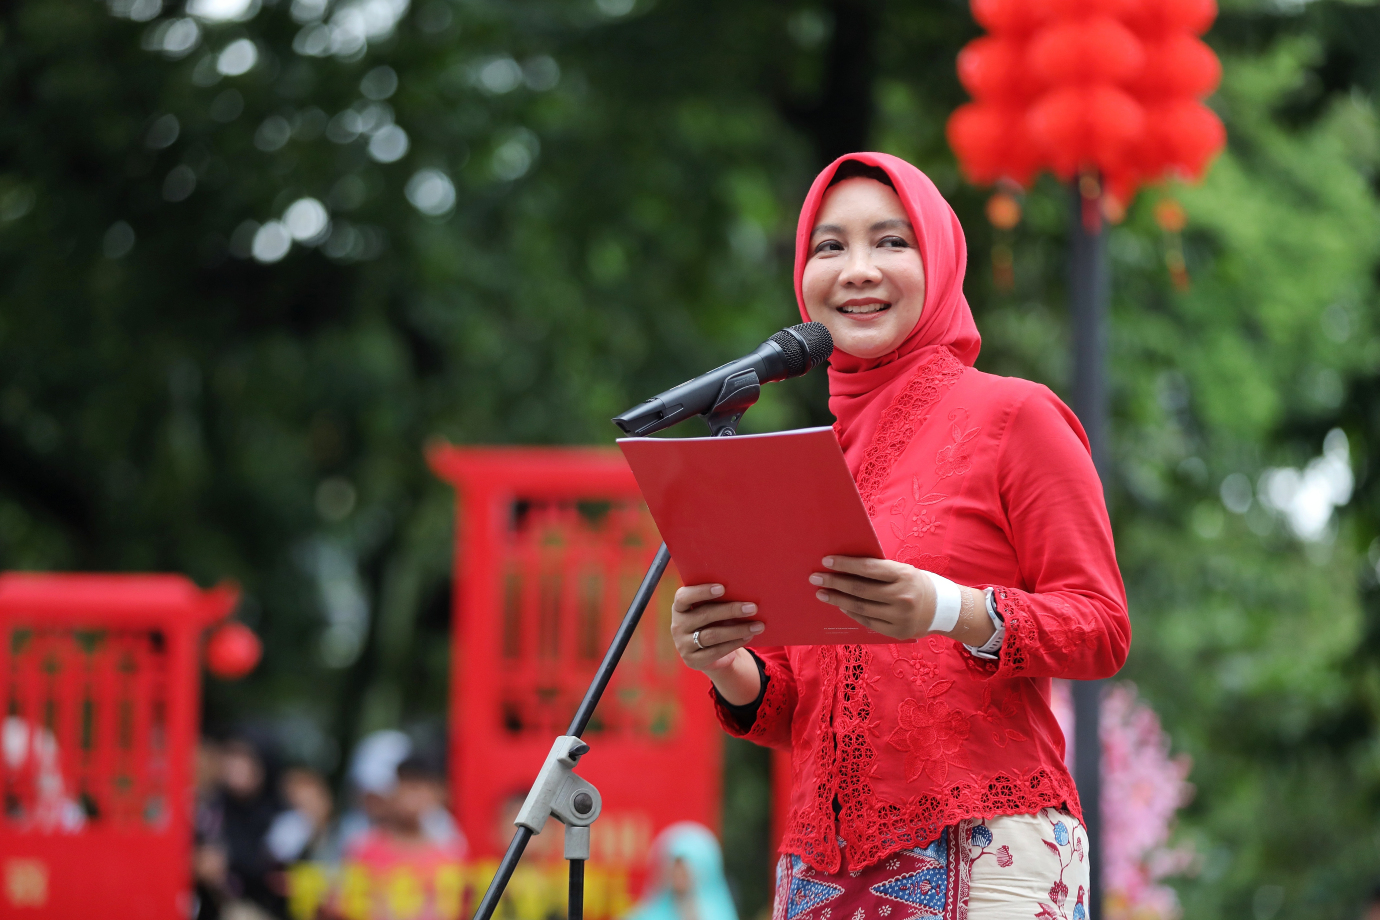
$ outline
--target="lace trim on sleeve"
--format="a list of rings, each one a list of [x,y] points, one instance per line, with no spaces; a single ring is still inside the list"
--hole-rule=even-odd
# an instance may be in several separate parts
[[[994,587],[993,592],[997,613],[1004,620],[1005,634],[1000,653],[996,677],[1016,677],[1025,671],[1027,664],[1026,648],[1032,632],[1031,612],[1025,592],[1005,587]]]
[[[756,704],[754,720],[747,727],[741,724],[734,710],[742,710],[748,707],[732,707],[722,698],[711,684],[709,691],[720,724],[728,734],[764,745],[772,743],[772,736],[783,720],[790,720],[788,682],[777,664],[754,656],[764,683]]]

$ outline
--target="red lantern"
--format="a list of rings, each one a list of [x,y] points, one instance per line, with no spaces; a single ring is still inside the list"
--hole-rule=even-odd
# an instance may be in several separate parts
[[[215,676],[227,680],[234,680],[247,676],[257,665],[262,655],[262,645],[258,637],[246,626],[237,622],[232,622],[216,628],[206,646],[206,657],[208,668]]]
[[[1221,78],[1221,66],[1219,60],[1209,47],[1200,40],[1188,34],[1177,34],[1145,45],[1145,64],[1135,84],[1135,89],[1142,98],[1153,99],[1181,96],[1202,98],[1215,90]]]
[[[1225,144],[1222,122],[1200,101],[1218,85],[1222,70],[1214,53],[1195,36],[1207,29],[1216,14],[1216,0],[971,0],[975,18],[992,33],[969,44],[958,57],[959,77],[977,102],[960,108],[950,119],[947,135],[967,178],[984,185],[1005,178],[1023,185],[1042,166],[1066,180],[1087,169],[1100,173],[1115,210],[1128,206],[1140,184],[1172,175],[1200,178],[1210,160]]]
[[[1140,72],[1145,58],[1141,43],[1132,32],[1116,20],[1106,16],[1098,16],[1084,20],[1064,21],[1041,30],[1031,39],[1028,59],[1031,72],[1044,83],[1053,87],[1077,83],[1111,82],[1118,83],[1131,79]]]
[[[1044,21],[1060,19],[1084,19],[1095,16],[1104,15],[1126,20],[1137,13],[1143,0],[1027,0],[1037,11],[1037,15]]]
[[[1128,23],[1144,37],[1160,37],[1175,33],[1185,33],[1200,35],[1207,31],[1217,14],[1216,0],[1143,0],[1138,9],[1128,17]]]
[[[976,184],[990,184],[1004,178],[1021,185],[1028,183],[1041,161],[1040,152],[1027,134],[1023,109],[979,102],[963,105],[951,115],[945,131],[950,145],[958,154],[960,164],[967,178]]]
[[[1144,110],[1127,93],[1106,84],[1083,88],[1076,87],[1060,89],[1046,94],[1029,110],[1026,122],[1031,136],[1042,149],[1055,174],[1066,180],[1085,167],[1102,167],[1124,161],[1126,152],[1141,136],[1145,123]]]
[[[963,105],[953,113],[947,123],[946,132],[950,145],[958,154],[960,163],[967,178],[976,184],[989,184],[1001,177],[1002,149],[1009,121],[1005,113],[995,105],[977,102]]]
[[[1169,168],[1180,170],[1187,178],[1198,180],[1205,173],[1208,162],[1225,147],[1226,130],[1217,115],[1200,102],[1184,100],[1159,108],[1153,115],[1154,130],[1169,153]]]
[[[987,36],[972,41],[959,53],[957,66],[960,81],[973,97],[978,100],[1009,101],[1022,100],[1029,95],[1032,88],[1030,79],[1024,65],[1024,56],[1022,44],[1010,38]]]

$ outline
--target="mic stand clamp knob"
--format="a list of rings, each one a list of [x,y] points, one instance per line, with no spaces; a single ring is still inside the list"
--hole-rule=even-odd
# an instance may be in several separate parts
[[[602,800],[597,788],[573,771],[580,758],[591,749],[579,737],[564,735],[556,739],[515,821],[515,825],[528,828],[534,834],[540,834],[548,817],[555,817],[568,827],[587,827],[596,820],[602,810]]]

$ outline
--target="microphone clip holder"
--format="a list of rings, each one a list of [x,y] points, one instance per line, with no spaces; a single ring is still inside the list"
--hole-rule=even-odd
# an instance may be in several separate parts
[[[584,861],[590,857],[590,826],[602,812],[602,800],[598,788],[573,771],[579,760],[591,748],[579,737],[563,735],[555,740],[532,787],[514,822],[518,826],[527,828],[533,834],[540,834],[548,818],[554,817],[565,825],[564,853],[565,859]]]
[[[736,435],[736,428],[747,409],[751,408],[760,399],[761,383],[755,370],[749,369],[727,379],[722,386],[712,409],[704,415],[713,437]]]

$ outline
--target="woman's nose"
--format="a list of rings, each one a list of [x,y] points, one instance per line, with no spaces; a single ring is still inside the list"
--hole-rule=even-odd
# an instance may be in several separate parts
[[[853,248],[847,256],[839,281],[844,284],[860,284],[879,281],[881,277],[881,273],[871,258],[870,248]]]

